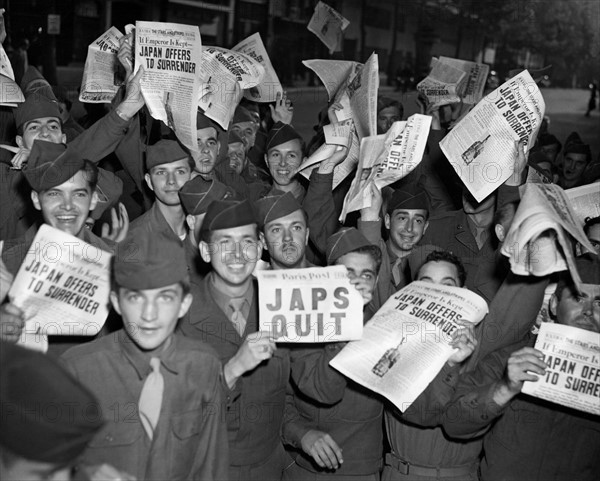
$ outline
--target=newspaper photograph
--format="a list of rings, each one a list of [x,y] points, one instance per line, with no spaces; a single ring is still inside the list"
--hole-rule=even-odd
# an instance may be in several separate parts
[[[600,217],[600,181],[599,181],[570,189],[564,191],[567,197],[575,215],[583,226],[586,218],[593,218]]]
[[[277,94],[283,92],[283,89],[275,70],[273,67],[261,37],[258,31],[232,48],[232,51],[239,52],[253,59],[264,67],[264,75],[259,83],[253,87],[244,90],[244,97],[255,102],[276,102]]]
[[[113,26],[93,42],[89,45],[84,69],[79,98],[80,102],[95,103],[110,103],[118,91],[124,79],[119,78],[119,61],[117,56],[119,48],[119,40],[123,35],[117,28]]]
[[[580,277],[575,266],[572,251],[572,239],[579,242],[590,251],[594,251],[583,230],[581,223],[571,207],[567,194],[558,186],[554,184],[528,183],[521,187],[521,200],[505,240],[501,248],[501,253],[509,258],[511,269],[517,275],[543,276],[569,269],[576,286],[581,285]]]
[[[440,56],[438,61],[444,64],[449,65],[466,73],[466,79],[460,92],[462,100],[465,104],[475,105],[482,99],[489,70],[489,65],[463,60]]]
[[[92,336],[97,334],[105,323],[108,314],[110,286],[110,264],[111,254],[68,234],[43,223],[39,229],[29,250],[12,284],[8,294],[10,302],[24,311],[26,320],[25,331],[30,334],[80,336]]]
[[[336,51],[341,50],[343,42],[343,31],[349,26],[350,22],[337,11],[320,0],[315,7],[313,15],[310,20],[307,29],[318,37],[329,50],[329,53],[332,54]]]
[[[428,76],[417,85],[417,91],[423,95],[427,100],[428,104],[435,107],[439,107],[450,104],[460,102],[467,80],[467,73],[460,68],[449,63],[433,58],[431,59],[431,70]]]
[[[380,190],[384,187],[393,183],[409,174],[418,166],[423,157],[433,117],[419,114],[414,114],[405,121],[394,122],[387,134],[363,138],[365,142],[361,143],[360,158],[356,175],[346,196],[340,219],[343,221],[348,213],[370,206],[371,198],[371,185],[373,184]]]
[[[534,347],[544,353],[544,360],[549,366],[546,370],[545,376],[540,376],[537,382],[525,381],[522,389],[523,393],[574,409],[600,416],[600,334],[575,327],[553,323],[542,323]]]
[[[227,130],[236,108],[243,95],[243,89],[251,89],[259,85],[265,74],[265,69],[258,61],[243,53],[212,46],[203,48],[202,56],[203,62],[200,74],[201,86],[199,92],[199,107],[203,109],[206,116],[218,123],[221,127]]]
[[[436,376],[453,353],[450,343],[453,334],[460,326],[456,321],[465,321],[478,324],[489,310],[484,299],[467,289],[415,281],[391,296],[364,328],[362,338],[347,344],[337,356],[330,361],[330,365],[349,378],[371,390],[384,396],[402,411],[407,409]]]
[[[173,130],[180,142],[192,151],[197,151],[196,120],[201,79],[202,47],[200,33],[197,26],[172,23],[137,21],[135,32],[135,70],[143,66],[146,72],[141,82],[141,88],[144,99],[152,117],[163,122]]]
[[[357,289],[351,284],[345,266],[332,266],[311,268],[275,270],[256,270],[259,288],[259,322],[260,330],[270,332],[277,342],[296,343],[321,343],[353,340],[360,339],[363,331],[363,299]]]
[[[525,70],[502,85],[479,102],[444,138],[440,143],[441,149],[464,184],[476,200],[480,202],[498,188],[513,172],[514,160],[518,154],[517,143],[524,140],[526,153],[534,145],[544,116],[545,104],[541,92],[529,73]]]

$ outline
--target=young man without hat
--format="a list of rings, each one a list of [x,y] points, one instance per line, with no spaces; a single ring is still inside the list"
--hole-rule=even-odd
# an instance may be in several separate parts
[[[255,214],[249,201],[238,202],[225,200],[212,202],[208,207],[200,234],[200,251],[203,259],[212,266],[212,271],[200,283],[192,285],[194,300],[189,314],[183,320],[178,329],[186,336],[206,342],[216,350],[223,365],[224,378],[228,386],[240,391],[240,395],[228,408],[227,420],[229,435],[230,460],[228,480],[279,480],[289,459],[283,448],[280,437],[289,373],[289,356],[286,349],[276,346],[269,333],[258,331],[257,284],[252,274],[262,251]]]
[[[109,462],[116,468],[140,480],[194,479],[217,480],[227,479],[228,454],[227,435],[223,410],[225,406],[225,392],[221,377],[221,365],[214,351],[207,344],[175,334],[178,321],[188,310],[192,302],[186,258],[183,247],[161,231],[152,235],[130,236],[124,241],[125,245],[134,244],[137,248],[134,255],[117,255],[114,260],[113,281],[110,297],[113,307],[123,318],[123,329],[85,345],[74,348],[65,353],[61,359],[67,368],[94,393],[107,420],[105,427],[90,442],[81,459],[82,464],[96,465]]]

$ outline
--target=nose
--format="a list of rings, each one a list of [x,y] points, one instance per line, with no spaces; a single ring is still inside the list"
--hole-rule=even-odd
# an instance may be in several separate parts
[[[201,152],[206,153],[210,152],[209,151],[208,145],[205,142],[204,144],[200,144],[200,148]]]
[[[73,200],[71,196],[70,195],[66,195],[64,196],[63,197],[62,208],[67,211],[72,209],[73,207]]]
[[[175,184],[175,176],[173,172],[169,172],[167,178],[167,184],[171,184],[169,185]]]
[[[43,125],[41,127],[39,136],[42,137],[48,137],[50,132],[50,131],[48,127],[49,126]]]
[[[283,233],[283,237],[284,241],[288,241],[293,239],[292,234],[292,232],[290,228],[286,229],[284,229]]]
[[[147,321],[147,322],[155,320],[157,317],[157,310],[156,305],[154,301],[146,301],[144,304],[142,312],[142,320]]]
[[[406,225],[406,230],[409,232],[413,232],[414,228],[414,220],[409,220]]]

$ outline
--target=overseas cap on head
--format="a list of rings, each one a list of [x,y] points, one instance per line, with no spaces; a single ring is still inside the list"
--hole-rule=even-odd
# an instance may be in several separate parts
[[[288,215],[303,208],[291,192],[286,192],[285,194],[279,194],[269,195],[258,200],[255,204],[259,223],[259,228],[262,229],[266,224],[270,222]]]
[[[568,137],[565,143],[564,149],[563,156],[569,153],[582,154],[586,155],[587,160],[591,160],[591,150],[589,145],[584,143],[580,136],[576,132],[572,132]]]
[[[179,194],[180,199],[186,213],[190,215],[198,215],[205,214],[209,206],[213,201],[222,200],[233,196],[226,185],[214,179],[209,181],[205,180],[202,176],[197,176],[184,184],[184,186],[180,189]]]
[[[45,141],[35,140],[27,163],[23,169],[23,174],[34,191],[39,192],[55,187],[65,182],[75,175],[78,171],[84,168],[85,162],[81,154],[72,147],[68,147],[64,144],[57,144]]]
[[[51,86],[39,71],[34,66],[29,66],[28,70],[24,74],[21,81],[21,89],[26,98],[35,93],[42,95],[51,100],[57,101],[57,99]]]
[[[398,108],[401,116],[403,115],[403,111],[404,109],[402,104],[398,101],[388,97],[383,96],[379,96],[377,100],[377,113],[384,109],[393,106]]]
[[[122,243],[124,248],[119,250],[120,255],[115,255],[113,269],[115,282],[118,286],[133,290],[156,289],[174,284],[185,279],[188,273],[188,269],[183,245],[177,240],[160,231],[148,236],[142,229],[129,234]]]
[[[355,227],[347,227],[341,229],[328,238],[326,248],[326,256],[327,264],[330,265],[334,264],[338,259],[344,255],[364,247],[372,245]]]
[[[543,133],[545,134],[541,134],[538,138],[538,145],[541,147],[551,145],[558,145],[558,150],[560,151],[562,145],[560,141],[554,135],[547,133]]]
[[[196,120],[196,130],[213,127],[216,130],[217,134],[221,133],[223,129],[215,122],[204,114],[204,112],[200,109],[198,109]]]
[[[297,133],[295,129],[288,124],[278,121],[280,122],[276,122],[269,132],[267,139],[266,148],[266,153],[271,149],[289,141],[297,139],[302,143],[303,141],[302,137]]]
[[[209,205],[202,226],[201,232],[203,233],[217,230],[233,228],[257,223],[256,217],[249,200],[240,201],[222,200],[216,200]]]
[[[29,460],[55,464],[67,464],[72,462],[82,454],[89,442],[103,424],[102,414],[93,395],[54,360],[42,354],[15,345],[0,341],[0,402],[3,414],[0,418],[0,445],[15,454]]]
[[[387,206],[387,213],[391,215],[396,209],[423,209],[429,211],[429,203],[425,190],[413,185],[408,185],[396,190],[395,190],[390,199]]]
[[[46,96],[38,93],[34,93],[26,98],[25,102],[21,103],[13,112],[16,126],[19,131],[23,128],[25,123],[36,119],[48,117],[55,117],[60,121],[60,111],[59,106],[56,100],[51,100]]]
[[[234,131],[229,131],[228,134],[228,146],[229,144],[240,143],[244,143],[243,139]]]
[[[191,158],[189,154],[184,150],[178,142],[174,140],[163,139],[152,145],[147,148],[146,163],[146,168],[148,172],[154,167],[159,165],[168,164],[179,160]]]
[[[232,118],[231,125],[239,123],[246,122],[251,122],[255,123],[255,119],[252,115],[249,110],[241,106],[239,104],[234,113],[233,120]]]

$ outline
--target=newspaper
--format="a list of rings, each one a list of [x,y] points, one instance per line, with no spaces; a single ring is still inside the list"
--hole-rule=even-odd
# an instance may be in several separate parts
[[[200,74],[201,86],[199,93],[199,105],[204,111],[206,116],[212,119],[226,130],[243,95],[243,89],[251,89],[259,85],[265,74],[265,69],[258,61],[243,53],[216,47],[205,47],[202,52],[203,64]]]
[[[0,105],[8,107],[17,107],[17,104],[25,101],[25,98],[21,90],[15,80],[14,72],[9,59],[2,45],[0,43]]]
[[[416,281],[394,294],[365,326],[361,340],[350,342],[329,364],[358,383],[386,397],[402,411],[406,410],[436,376],[453,353],[450,343],[453,334],[459,327],[456,321],[463,320],[478,324],[489,310],[484,299],[467,289]]]
[[[454,103],[460,102],[463,91],[467,82],[467,73],[460,68],[449,63],[433,58],[431,59],[431,73],[417,85],[417,91],[426,97],[428,104],[437,107]]]
[[[47,225],[41,225],[13,282],[8,294],[11,303],[23,310],[26,318],[25,332],[30,335],[35,335],[41,340],[44,335],[81,335],[92,336],[97,334],[103,326],[107,316],[110,287],[110,264],[111,254],[66,233]]]
[[[582,229],[582,225],[571,208],[567,195],[559,186],[552,184],[529,183],[521,187],[521,200],[506,238],[501,248],[501,252],[510,259],[511,270],[518,275],[543,276],[568,269],[576,285],[582,284],[575,266],[572,251],[572,239],[578,241],[590,251],[594,250]]]
[[[170,23],[137,21],[135,31],[135,66],[136,70],[143,66],[146,72],[141,83],[143,97],[152,117],[163,122],[173,130],[180,142],[192,151],[198,151],[196,128],[196,120],[202,68],[202,46],[198,26]]]
[[[255,102],[274,102],[277,98],[277,94],[283,92],[283,88],[273,67],[263,42],[259,33],[255,33],[241,42],[234,46],[232,50],[246,55],[254,60],[263,66],[265,72],[263,77],[259,84],[244,91],[244,97]]]
[[[476,104],[482,99],[489,70],[489,65],[463,60],[440,56],[438,60],[444,64],[449,65],[466,73],[466,79],[460,92],[463,103],[472,105]]]
[[[372,183],[380,190],[384,187],[393,183],[409,174],[418,166],[423,157],[430,129],[432,117],[415,113],[405,121],[399,121],[394,123],[386,134],[377,136],[362,138],[371,140],[361,143],[361,153],[357,173],[346,196],[340,219],[343,223],[348,213],[370,206],[371,198],[371,187]]]
[[[256,270],[259,286],[259,319],[260,331],[269,331],[278,342],[319,343],[360,339],[363,329],[363,300],[359,292],[350,282],[346,268],[341,266],[277,270]]]
[[[119,66],[119,61],[117,56],[119,48],[119,40],[123,35],[117,28],[113,26],[93,42],[89,45],[84,69],[79,98],[80,102],[95,103],[110,103],[118,91],[121,83],[118,78]]]
[[[551,323],[542,323],[536,341],[535,348],[543,352],[545,362],[549,365],[544,376],[540,376],[537,382],[525,381],[521,392],[526,394],[558,404],[596,415],[600,415],[600,334],[575,327]]]
[[[14,81],[15,79],[14,72],[8,56],[5,51],[1,43],[0,44],[0,74]]]
[[[586,218],[593,218],[600,217],[600,181],[575,188],[568,189],[564,191],[576,216],[580,221],[583,226]]]
[[[545,111],[545,104],[539,88],[526,70],[502,84],[502,85],[479,102],[444,138],[440,143],[440,147],[456,172],[475,199],[481,201],[499,187],[513,172],[514,160],[518,154],[517,149],[517,141],[525,141],[525,152],[534,145]]]
[[[355,124],[359,140],[366,136],[375,135],[377,131],[377,94],[379,86],[378,55],[374,52],[364,65],[356,62],[329,60],[307,60],[302,63],[315,72],[326,88],[330,101],[339,102],[347,105]],[[347,116],[343,118],[338,117],[338,121],[345,120]]]
[[[313,33],[328,47],[330,55],[335,52],[341,50],[343,38],[343,31],[349,26],[350,22],[333,8],[321,1],[315,6],[314,12],[307,27],[308,30]]]

